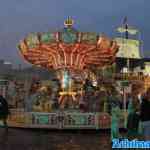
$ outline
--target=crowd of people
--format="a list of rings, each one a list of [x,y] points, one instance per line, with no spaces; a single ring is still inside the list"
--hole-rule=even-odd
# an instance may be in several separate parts
[[[139,139],[143,138],[146,140],[150,140],[150,88],[145,92],[137,93],[133,91],[129,96],[128,94],[127,105],[127,112],[123,112],[126,114],[125,116],[126,120],[125,127],[127,130],[127,138],[132,139]],[[117,138],[121,137],[119,133],[119,123],[120,105],[116,104],[113,104],[111,110],[112,119],[111,128],[111,138]]]
[[[135,95],[131,96],[131,98],[128,107],[128,123],[127,121],[128,135],[131,136],[137,136],[141,134],[141,133],[143,134],[145,139],[148,140],[150,140],[150,87],[145,93],[141,93],[140,99],[137,95],[137,98]]]

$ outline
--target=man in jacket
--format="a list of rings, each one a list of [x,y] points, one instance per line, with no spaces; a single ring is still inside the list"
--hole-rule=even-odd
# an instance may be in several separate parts
[[[8,104],[5,98],[0,94],[0,120],[2,120],[5,127],[7,128],[7,120],[9,112],[8,108]]]
[[[150,87],[147,91],[145,96],[142,100],[140,114],[141,122],[142,120],[144,134],[145,140],[150,140]]]

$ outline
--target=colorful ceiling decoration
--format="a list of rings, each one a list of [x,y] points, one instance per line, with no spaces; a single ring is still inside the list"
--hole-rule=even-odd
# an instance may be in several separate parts
[[[116,54],[118,50],[118,47],[116,42],[103,35],[103,36],[93,32],[80,32],[73,28],[73,23],[74,21],[72,19],[68,18],[65,22],[65,27],[61,30],[57,32],[37,33],[30,33],[25,39],[20,42],[18,47],[19,47],[21,53],[25,60],[26,60],[32,64],[49,69],[52,68],[56,70],[61,69],[66,69],[81,70],[85,68],[87,68],[92,65],[99,66],[106,66],[112,64],[115,60]]]

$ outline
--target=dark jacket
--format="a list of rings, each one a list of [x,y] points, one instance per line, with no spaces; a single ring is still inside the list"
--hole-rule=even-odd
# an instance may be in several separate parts
[[[0,119],[8,118],[7,117],[9,113],[8,106],[8,104],[6,100],[3,96],[0,96]]]
[[[140,116],[141,121],[150,121],[150,101],[148,101],[145,97],[142,101],[141,105],[141,109]]]

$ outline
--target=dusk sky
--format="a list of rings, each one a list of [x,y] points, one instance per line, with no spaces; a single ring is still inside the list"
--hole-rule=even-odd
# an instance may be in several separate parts
[[[81,31],[92,31],[100,33],[103,32],[107,35],[112,37],[116,36],[115,29],[117,26],[121,25],[124,16],[127,16],[129,24],[137,27],[141,31],[142,37],[144,44],[143,48],[145,53],[150,55],[150,0],[0,0],[0,59],[4,59],[12,62],[16,67],[19,63],[25,65],[24,61],[19,55],[16,46],[20,40],[24,38],[28,33],[33,32],[43,32],[51,30],[55,30],[63,27],[63,22],[68,16],[72,16],[75,21],[75,28]]]

